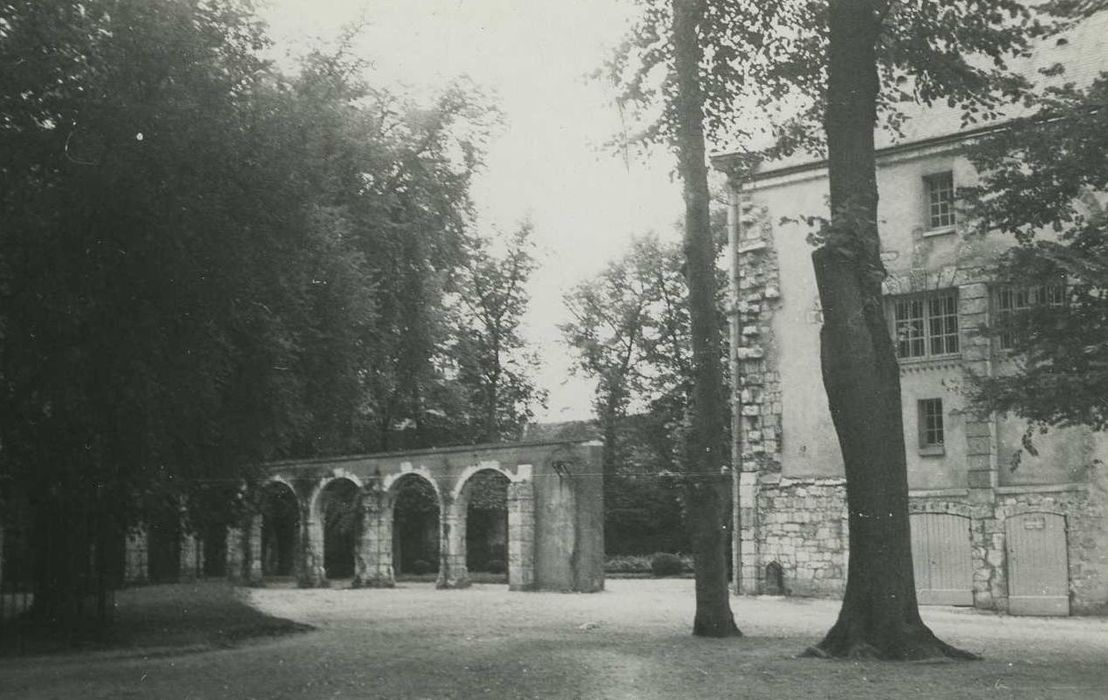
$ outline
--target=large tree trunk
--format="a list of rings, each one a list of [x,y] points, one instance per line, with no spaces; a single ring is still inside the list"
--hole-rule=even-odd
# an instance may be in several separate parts
[[[973,657],[938,640],[920,620],[913,575],[908,514],[908,489],[898,365],[883,310],[881,283],[884,276],[877,226],[877,194],[874,145],[878,83],[875,46],[880,26],[874,0],[832,0],[830,7],[830,61],[826,127],[828,142],[832,222],[824,244],[812,254],[824,319],[821,334],[821,360],[824,383],[846,470],[850,553],[846,592],[838,620],[823,640],[807,653],[820,656],[914,659],[936,656]]]
[[[725,410],[720,361],[720,334],[716,309],[715,247],[711,236],[703,125],[703,97],[699,83],[699,66],[702,54],[697,29],[705,11],[705,0],[674,0],[673,36],[677,85],[676,124],[676,147],[686,208],[685,221],[686,276],[688,280],[694,377],[691,404],[691,423],[687,444],[689,466],[687,515],[692,528],[695,569],[696,608],[693,635],[719,637],[740,635],[730,608],[727,575],[724,499],[726,491],[721,468],[728,463],[724,422]]]

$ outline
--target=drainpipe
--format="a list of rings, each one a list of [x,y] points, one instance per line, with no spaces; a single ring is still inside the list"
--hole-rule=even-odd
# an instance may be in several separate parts
[[[737,350],[741,341],[741,321],[739,317],[739,289],[740,271],[738,248],[742,239],[741,182],[737,177],[729,177],[727,213],[728,247],[730,258],[729,293],[728,297],[729,347],[729,357],[731,381],[731,412],[732,458],[731,462],[732,534],[731,543],[732,565],[732,592],[737,595],[741,592],[742,561],[742,540],[740,498],[740,480],[742,472],[743,439],[740,370]]]

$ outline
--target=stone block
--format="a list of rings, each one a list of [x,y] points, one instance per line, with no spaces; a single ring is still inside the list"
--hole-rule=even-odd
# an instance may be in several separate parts
[[[967,486],[971,489],[991,489],[994,485],[996,473],[991,470],[971,470],[967,472]]]
[[[992,435],[992,423],[984,421],[966,420],[964,429],[967,438],[990,438]]]

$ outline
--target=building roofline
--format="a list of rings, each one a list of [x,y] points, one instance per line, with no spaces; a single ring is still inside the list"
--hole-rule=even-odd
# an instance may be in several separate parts
[[[971,129],[883,147],[875,150],[875,156],[879,158],[919,150],[952,144],[1006,128],[1008,121],[996,122]],[[828,167],[828,160],[824,158],[791,165],[756,171],[745,180],[752,183],[817,170]],[[710,161],[713,167],[720,169],[726,166],[727,162],[744,154],[735,152],[712,155]]]

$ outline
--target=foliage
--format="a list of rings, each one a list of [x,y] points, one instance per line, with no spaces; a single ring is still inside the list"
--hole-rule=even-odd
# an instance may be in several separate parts
[[[621,555],[607,556],[605,564],[605,574],[649,574],[651,570],[650,565],[651,558],[650,555],[644,555],[625,554]]]
[[[520,439],[524,427],[533,417],[535,407],[545,405],[545,392],[535,385],[533,374],[539,365],[538,356],[527,348],[521,333],[523,318],[529,302],[526,286],[535,265],[531,252],[531,225],[524,222],[507,243],[507,249],[500,257],[493,252],[488,239],[470,239],[467,260],[454,280],[448,302],[452,308],[452,333],[442,350],[452,385],[459,394],[457,409],[441,417],[444,422],[453,421],[454,441],[475,443]]]
[[[605,473],[615,473],[622,469],[644,469],[650,473],[681,470],[683,435],[691,377],[691,349],[683,255],[679,244],[661,242],[654,234],[633,239],[629,253],[608,265],[598,276],[577,286],[564,298],[573,320],[560,326],[566,343],[577,352],[577,371],[597,380],[594,405],[605,439]],[[650,441],[648,446],[635,448],[639,453],[631,460],[618,426],[628,415],[641,411],[652,416],[652,431],[644,431],[642,436]],[[713,218],[718,251],[722,251],[725,239],[722,216]],[[722,324],[724,299],[721,292],[716,310]],[[648,468],[642,450],[650,453]]]
[[[420,559],[416,559],[411,566],[411,573],[417,575],[425,575],[433,572],[435,569],[434,565],[427,561]]]
[[[605,502],[605,541],[609,553],[647,553],[658,547],[687,548],[688,536],[682,524],[681,474],[685,474],[685,435],[691,378],[691,349],[683,255],[679,244],[663,243],[654,235],[635,238],[627,255],[611,263],[596,277],[577,286],[564,300],[575,320],[560,327],[568,344],[578,353],[577,371],[597,380],[594,405],[604,442]],[[723,218],[716,216],[713,222],[720,251],[723,245]],[[716,308],[723,328],[723,299],[721,295]],[[727,354],[723,336],[721,359]]]
[[[684,572],[685,566],[681,558],[674,554],[668,553],[660,552],[655,554],[651,557],[650,564],[651,573],[655,577],[662,577],[675,576]]]
[[[436,377],[431,357],[446,327],[438,312],[449,275],[465,261],[470,179],[477,166],[488,121],[483,101],[461,87],[447,90],[431,108],[417,107],[368,86],[357,77],[361,66],[340,51],[308,53],[294,76],[284,76],[258,56],[268,41],[247,0],[169,1],[89,0],[79,3],[23,0],[0,5],[0,147],[6,155],[0,169],[0,388],[4,409],[0,419],[0,476],[33,504],[36,537],[45,538],[36,599],[49,614],[64,614],[70,579],[94,541],[100,553],[151,506],[182,497],[191,509],[233,512],[239,483],[253,465],[275,458],[388,448],[406,424],[418,421]]]
[[[502,559],[491,559],[485,563],[484,568],[485,572],[496,574],[503,574],[507,572],[507,563]]]
[[[1041,427],[1085,425],[1101,430],[1108,426],[1108,330],[1108,217],[1103,206],[1108,184],[1108,73],[1083,89],[1068,83],[1044,91],[1036,115],[1010,123],[975,146],[969,155],[982,177],[978,186],[958,190],[982,233],[997,232],[1011,235],[1017,243],[998,262],[997,279],[1000,286],[1025,293],[1053,287],[1065,287],[1057,306],[1043,301],[1009,315],[1005,322],[993,323],[992,333],[1011,339],[1012,369],[993,377],[975,377],[975,401],[980,409],[1016,414]]]
[[[507,510],[507,493],[510,480],[502,474],[493,470],[482,470],[471,476],[466,485],[468,497],[468,507],[477,510],[503,512]]]
[[[714,146],[750,155],[751,160],[771,159],[803,150],[822,157],[826,152],[822,119],[826,102],[827,3],[822,0],[778,0],[755,3],[727,0],[706,3],[698,35],[704,49],[699,68],[706,136]],[[874,3],[881,21],[881,38],[877,45],[881,86],[876,107],[885,127],[895,132],[904,124],[899,105],[908,102],[960,106],[966,124],[998,117],[1005,103],[1026,96],[1027,81],[1007,70],[1007,60],[1027,53],[1030,39],[1047,31],[1048,25],[1020,0],[912,0]],[[664,145],[674,136],[677,114],[671,98],[675,90],[674,49],[667,32],[673,20],[670,0],[638,0],[641,10],[628,38],[597,76],[617,86],[619,102],[632,125],[630,144]],[[749,120],[751,113],[770,118]]]

